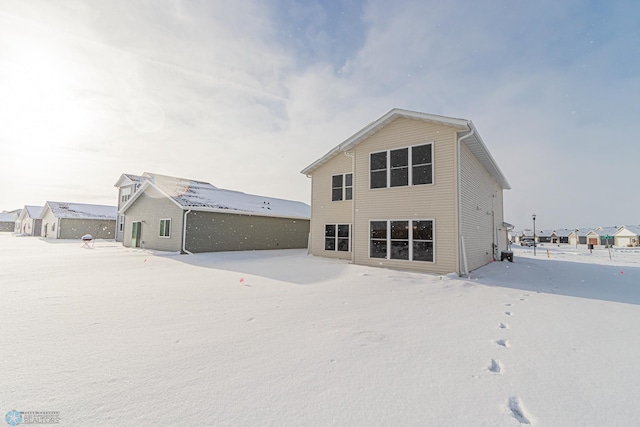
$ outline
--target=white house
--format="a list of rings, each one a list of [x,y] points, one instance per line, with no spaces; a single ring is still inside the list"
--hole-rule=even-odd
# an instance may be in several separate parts
[[[15,223],[15,232],[19,234],[31,236],[40,236],[41,230],[41,224],[40,215],[43,209],[43,206],[38,206],[26,205],[22,210],[18,218]]]

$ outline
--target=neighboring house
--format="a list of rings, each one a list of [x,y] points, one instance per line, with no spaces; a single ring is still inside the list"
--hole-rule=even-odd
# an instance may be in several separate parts
[[[539,230],[541,231],[537,231],[536,236],[537,234],[537,241],[541,243],[551,243],[554,237],[553,233],[554,234],[552,230]]]
[[[636,247],[640,245],[640,226],[621,226],[614,235],[614,245],[620,247]]]
[[[58,239],[79,239],[84,235],[89,234],[95,239],[114,239],[115,235],[117,211],[116,206],[111,206],[47,201],[40,216],[42,223],[42,230],[41,235],[44,237]]]
[[[568,236],[568,240],[569,244],[574,245],[583,244],[587,244],[587,234],[593,229],[587,228],[582,228],[578,229],[575,229],[570,232]]]
[[[153,174],[145,173],[141,186],[121,208],[119,214],[124,216],[123,246],[187,253],[225,251],[306,248],[309,234],[309,206],[304,203],[247,194],[215,187],[209,183]]]
[[[503,190],[511,188],[471,121],[398,109],[393,109],[340,144],[300,172],[312,178],[312,202],[310,250],[313,255],[346,259],[356,264],[414,270],[440,274],[452,272],[462,274],[500,258],[500,251],[507,249],[507,226],[503,218]]]
[[[41,220],[39,219],[43,209],[43,206],[32,206],[30,205],[23,208],[15,224],[15,232],[19,234],[31,236],[40,236],[41,230]]]
[[[145,177],[141,176],[129,174],[122,174],[118,180],[114,185],[118,190],[118,199],[117,210],[119,211],[140,187]],[[124,215],[118,215],[116,221],[116,231],[115,240],[121,242],[123,241],[124,235]]]
[[[13,232],[15,228],[15,216],[13,213],[9,213],[3,212],[4,213],[0,213],[0,232]]]
[[[586,236],[588,244],[599,245],[614,245],[614,235],[617,231],[619,227],[598,227],[589,231]]]
[[[552,235],[552,243],[556,243],[565,244],[569,243],[569,236],[570,234],[573,230],[562,228],[554,231]]]

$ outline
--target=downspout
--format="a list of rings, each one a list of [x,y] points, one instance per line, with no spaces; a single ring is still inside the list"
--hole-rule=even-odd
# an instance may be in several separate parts
[[[311,207],[310,224],[310,228],[308,238],[307,251],[307,255],[310,255],[313,242],[312,239],[312,225],[313,207],[313,182],[312,180],[311,203]],[[305,174],[306,178],[311,179],[312,179],[312,175],[309,174]]]
[[[182,244],[182,252],[190,255],[194,255],[191,252],[186,249],[186,234],[187,218],[187,214],[191,212],[191,209],[190,209],[186,211],[185,212],[183,216],[183,223]]]
[[[351,198],[352,206],[352,219],[350,231],[350,239],[351,263],[355,264],[354,240],[355,216],[355,203],[356,199],[355,194],[355,155],[347,151],[343,152],[347,157],[351,157],[352,161],[352,172],[351,170],[352,178],[352,200]]]
[[[470,126],[471,132],[464,136],[458,138],[457,143],[457,152],[458,186],[458,234],[459,238],[458,242],[461,247],[458,252],[458,256],[460,259],[461,253],[464,257],[464,271],[462,272],[465,276],[469,274],[466,260],[466,250],[462,247],[464,244],[464,239],[462,235],[462,220],[461,197],[461,159],[461,141],[472,136],[475,134],[475,128]],[[458,268],[461,269],[460,261],[462,261],[458,258]]]

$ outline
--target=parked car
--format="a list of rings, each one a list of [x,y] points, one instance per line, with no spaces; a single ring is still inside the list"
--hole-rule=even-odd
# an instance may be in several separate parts
[[[534,246],[534,241],[532,240],[521,240],[520,242],[521,246]]]

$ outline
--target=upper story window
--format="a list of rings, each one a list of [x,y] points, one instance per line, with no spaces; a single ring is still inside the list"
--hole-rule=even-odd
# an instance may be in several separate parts
[[[130,199],[132,190],[131,191],[131,187],[121,188],[121,201],[124,202],[128,201]]]
[[[348,174],[332,175],[332,201],[352,200],[353,194],[353,173],[346,173]]]
[[[432,156],[433,144],[429,143],[415,146],[373,153],[370,154],[370,189],[427,184],[433,183],[433,165]]]

